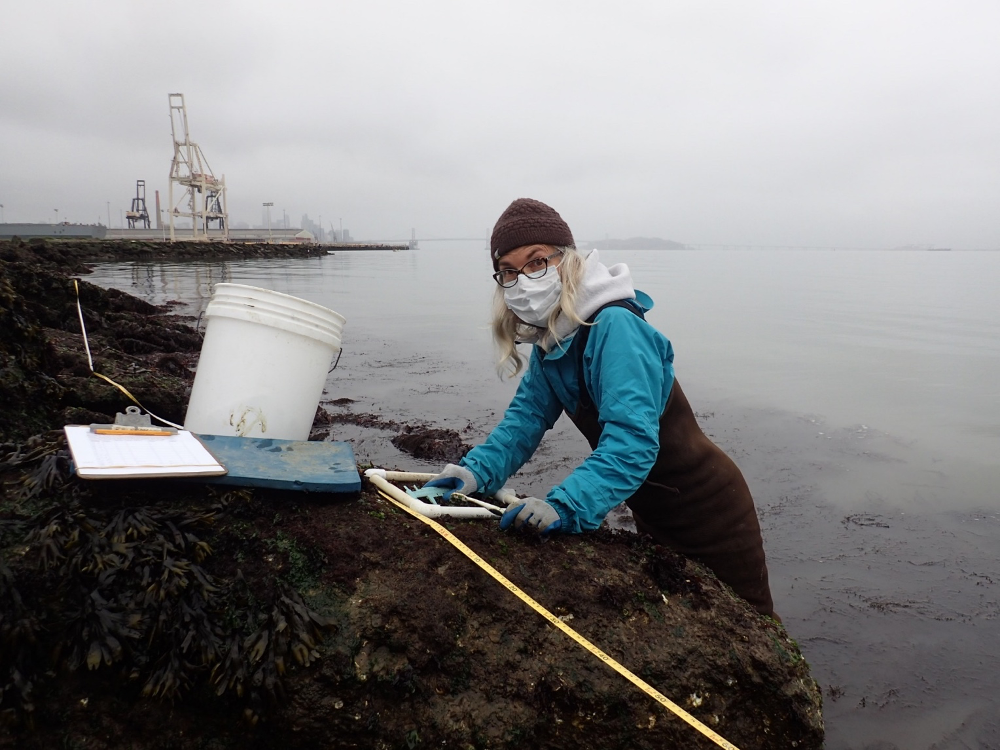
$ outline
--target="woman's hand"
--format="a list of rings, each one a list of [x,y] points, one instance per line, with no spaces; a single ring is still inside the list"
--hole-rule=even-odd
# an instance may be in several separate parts
[[[526,527],[537,532],[544,536],[557,531],[561,528],[561,518],[553,506],[542,500],[533,497],[529,497],[512,503],[500,519],[500,529],[505,530],[512,525],[516,528]]]
[[[439,487],[448,490],[441,496],[446,500],[450,499],[452,493],[456,491],[464,495],[470,495],[476,492],[478,488],[477,480],[469,469],[455,464],[447,464],[438,475],[426,483],[424,487]]]

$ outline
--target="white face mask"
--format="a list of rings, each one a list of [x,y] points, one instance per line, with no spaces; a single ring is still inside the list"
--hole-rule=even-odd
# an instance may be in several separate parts
[[[559,303],[562,288],[560,275],[555,268],[550,268],[542,278],[534,279],[521,275],[514,286],[503,289],[506,306],[520,319],[526,323],[543,328],[547,326],[549,316]]]

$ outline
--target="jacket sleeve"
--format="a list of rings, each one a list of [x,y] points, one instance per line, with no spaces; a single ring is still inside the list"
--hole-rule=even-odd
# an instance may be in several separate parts
[[[655,329],[630,312],[621,308],[610,308],[601,312],[590,332],[583,357],[584,379],[596,407],[602,432],[597,447],[585,461],[549,493],[548,499],[563,519],[563,530],[573,533],[598,528],[608,512],[634,494],[652,469],[659,451],[659,421],[673,384],[673,355],[671,343]]]
[[[522,378],[518,388],[500,423],[494,428],[484,443],[473,448],[459,463],[473,472],[481,490],[488,494],[496,492],[534,453],[546,431],[552,427],[562,412],[562,406],[548,381],[540,370],[540,360],[533,351],[527,371]]]

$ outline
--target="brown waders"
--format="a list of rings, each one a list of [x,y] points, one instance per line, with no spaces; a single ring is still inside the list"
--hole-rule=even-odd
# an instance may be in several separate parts
[[[649,534],[656,541],[705,565],[760,613],[775,618],[759,524],[751,494],[742,473],[733,461],[703,433],[679,384],[675,379],[660,422],[658,457],[646,480],[626,502],[633,514],[638,532]],[[568,415],[595,449],[601,436],[598,414],[583,381],[582,354],[590,327],[582,326],[580,332],[585,335],[579,344],[580,370],[580,403],[574,415]]]

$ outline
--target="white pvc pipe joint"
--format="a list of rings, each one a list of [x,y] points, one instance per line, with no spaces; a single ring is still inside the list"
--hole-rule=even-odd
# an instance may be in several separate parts
[[[445,506],[427,503],[419,499],[412,497],[395,486],[377,473],[370,473],[366,472],[366,476],[372,484],[405,506],[427,517],[434,518],[444,516],[463,518],[497,518],[489,509],[479,507]],[[382,472],[391,476],[402,472]],[[415,476],[408,474],[409,481],[420,481],[411,477]],[[402,479],[394,477],[398,482]]]

